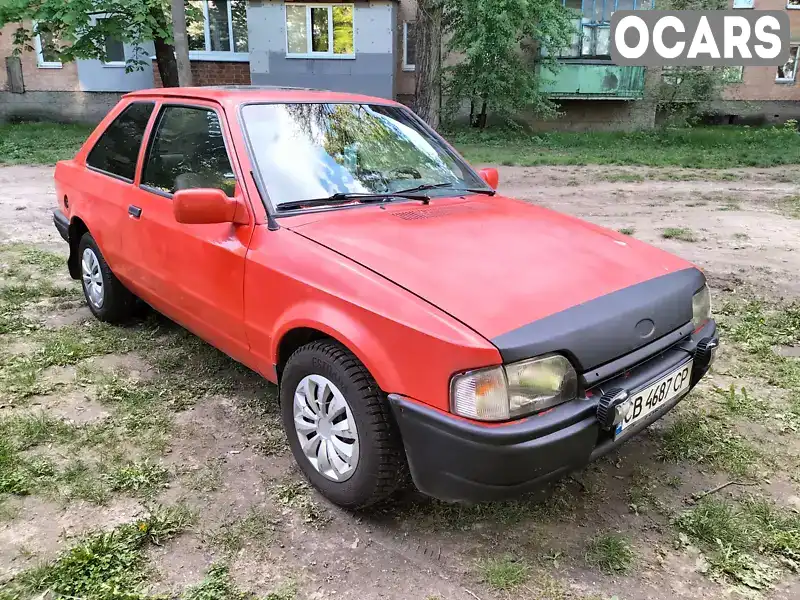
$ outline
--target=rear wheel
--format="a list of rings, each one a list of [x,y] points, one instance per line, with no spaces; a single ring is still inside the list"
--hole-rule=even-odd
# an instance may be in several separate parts
[[[399,434],[383,394],[368,371],[356,357],[338,343],[328,340],[311,342],[300,348],[289,359],[282,374],[280,397],[284,426],[294,457],[307,478],[322,494],[335,503],[346,508],[362,508],[385,499],[405,482],[407,465]]]
[[[93,315],[101,321],[112,322],[121,322],[131,317],[134,311],[136,300],[135,296],[122,285],[110,269],[91,234],[87,232],[83,234],[79,242],[78,253],[80,264],[82,286],[87,303]]]

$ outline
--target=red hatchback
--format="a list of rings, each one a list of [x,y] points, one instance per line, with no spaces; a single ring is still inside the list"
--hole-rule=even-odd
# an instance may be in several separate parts
[[[674,407],[708,370],[719,342],[703,273],[689,263],[636,240],[537,206],[495,194],[497,170],[474,171],[449,145],[402,104],[376,98],[319,91],[257,88],[192,88],[141,91],[126,95],[103,121],[74,158],[57,164],[55,225],[70,246],[69,271],[81,281],[89,307],[100,320],[125,320],[139,298],[278,385],[283,421],[294,456],[307,477],[324,495],[342,506],[361,507],[385,498],[405,481],[407,470],[420,491],[447,500],[489,500],[520,493],[592,460],[624,442]]]

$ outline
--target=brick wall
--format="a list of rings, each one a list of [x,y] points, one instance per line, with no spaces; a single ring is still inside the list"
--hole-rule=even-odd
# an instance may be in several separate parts
[[[76,91],[80,89],[76,63],[66,63],[60,68],[42,68],[38,66],[36,52],[25,51],[20,55],[25,91]],[[17,28],[18,24],[9,24],[0,30],[0,90],[7,90],[8,86],[5,57],[12,55],[13,51],[12,39],[14,30]]]
[[[247,85],[251,84],[250,77],[249,62],[200,61],[192,60],[191,66],[193,85],[198,86],[225,85]],[[163,87],[157,64],[153,60],[154,87]]]
[[[0,90],[0,123],[7,121],[39,121],[37,120],[96,125],[121,98],[122,93],[116,92],[49,91],[27,91],[21,94]]]
[[[800,101],[800,76],[796,77],[795,83],[776,83],[775,79],[777,71],[776,67],[763,67],[745,66],[743,70],[742,84],[727,84],[723,93],[723,100],[744,101]],[[786,0],[755,0],[755,9],[762,10],[785,10],[789,16],[792,45],[800,45],[800,10],[788,10]]]

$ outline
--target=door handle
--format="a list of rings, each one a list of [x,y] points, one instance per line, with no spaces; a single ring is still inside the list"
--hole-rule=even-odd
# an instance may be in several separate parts
[[[128,210],[128,214],[134,218],[138,219],[141,216],[142,210],[140,207],[133,205],[129,205]]]

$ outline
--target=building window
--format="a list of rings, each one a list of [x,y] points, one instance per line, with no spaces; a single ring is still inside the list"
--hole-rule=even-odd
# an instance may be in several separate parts
[[[788,0],[787,3],[787,9],[800,9],[800,0]]]
[[[722,79],[723,83],[728,84],[737,84],[743,82],[743,66],[726,66],[722,68]]]
[[[344,4],[330,5],[303,5],[291,3],[285,4],[286,16],[286,39],[287,57],[308,58],[354,58],[353,16],[354,12],[353,5]]]
[[[125,66],[126,61],[123,41],[107,36],[105,40],[105,59],[104,64],[110,66]]]
[[[733,0],[732,8],[737,9],[750,9],[754,8],[754,0]]]
[[[58,55],[52,34],[48,32],[43,31],[34,37],[34,43],[37,56],[37,64],[39,68],[61,68],[62,64]]]
[[[403,31],[403,71],[414,71],[415,69],[416,43],[415,32],[415,22],[404,22]]]
[[[248,55],[246,0],[189,0],[186,4],[187,35],[190,54],[190,58],[212,60],[247,60]]]
[[[796,79],[796,73],[798,61],[798,52],[800,47],[796,46],[792,46],[790,49],[790,55],[787,61],[782,65],[778,65],[776,76],[776,82],[787,83],[793,83]]]

